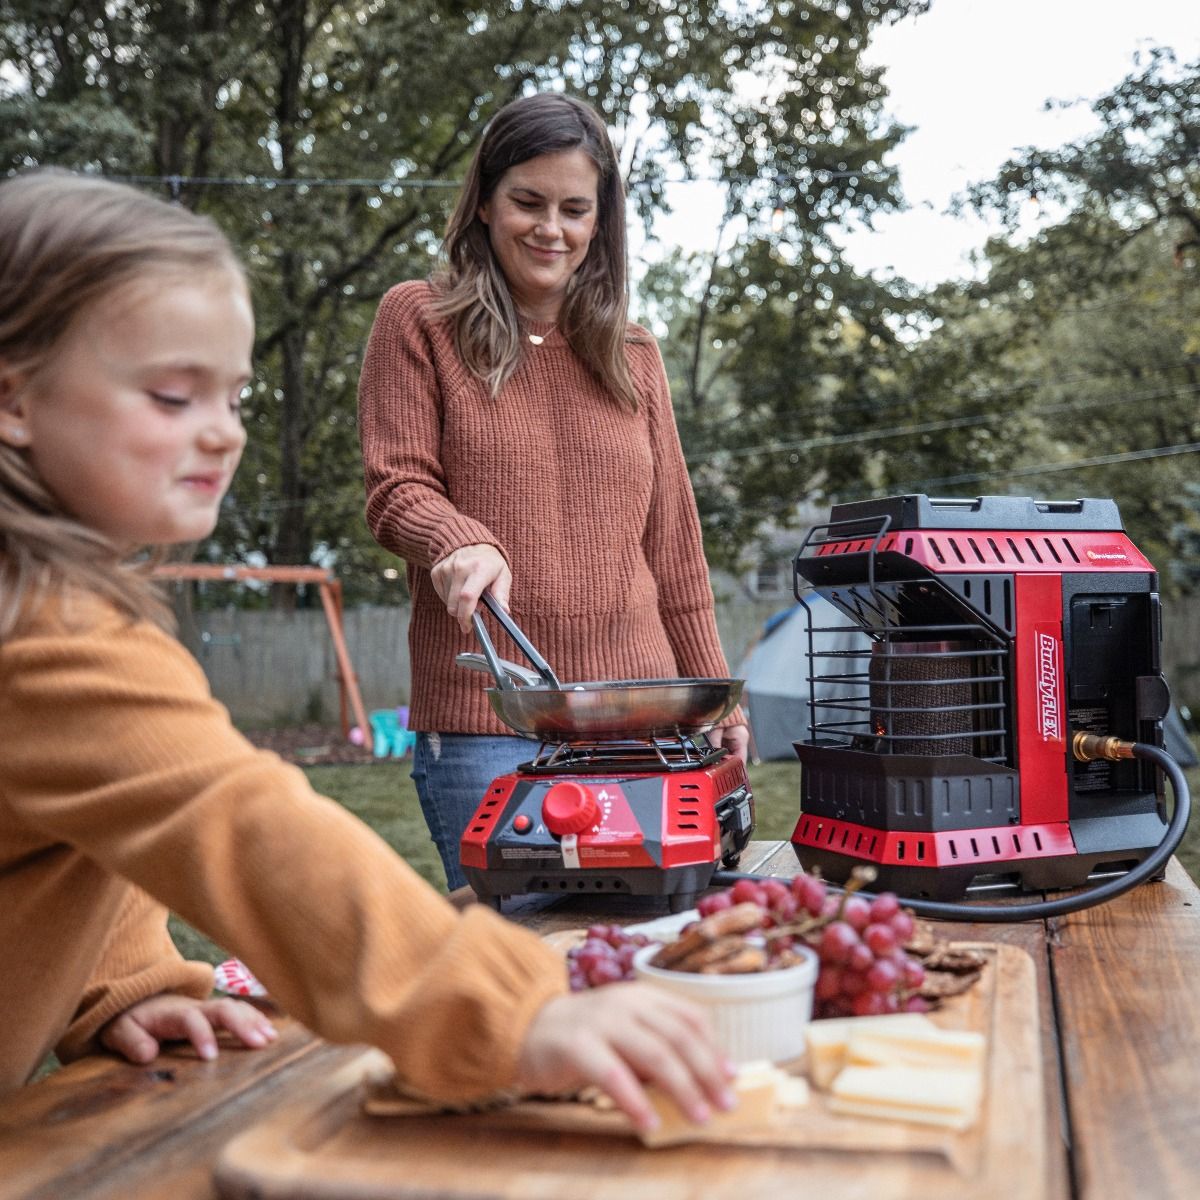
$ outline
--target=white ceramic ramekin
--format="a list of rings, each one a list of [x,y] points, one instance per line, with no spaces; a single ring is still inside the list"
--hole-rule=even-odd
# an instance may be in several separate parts
[[[806,947],[796,947],[804,962],[781,970],[731,975],[707,975],[659,968],[649,965],[660,946],[646,946],[635,956],[633,965],[636,977],[691,1000],[706,1010],[720,1046],[735,1064],[761,1060],[783,1062],[801,1058],[805,1048],[805,1028],[811,1018],[814,988],[818,972],[818,956]]]

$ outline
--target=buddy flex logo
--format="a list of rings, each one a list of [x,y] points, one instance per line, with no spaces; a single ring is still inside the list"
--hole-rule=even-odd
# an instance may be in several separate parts
[[[1059,641],[1054,635],[1038,631],[1035,636],[1038,727],[1044,741],[1059,741],[1062,737],[1061,711],[1059,701],[1060,687],[1059,656]]]
[[[1129,556],[1120,546],[1103,546],[1093,549],[1085,549],[1085,556],[1091,563],[1129,563]]]

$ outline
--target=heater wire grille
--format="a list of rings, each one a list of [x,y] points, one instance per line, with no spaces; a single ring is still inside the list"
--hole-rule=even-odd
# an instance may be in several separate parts
[[[1010,688],[1008,677],[1009,644],[995,629],[977,621],[933,581],[927,579],[918,584],[881,580],[876,558],[888,531],[886,517],[862,554],[860,579],[818,591],[844,614],[861,635],[861,646],[846,648],[847,626],[816,625],[805,597],[815,590],[803,582],[798,567],[807,549],[836,538],[836,525],[814,527],[796,559],[796,597],[807,611],[810,730],[813,741],[841,743],[874,753],[932,755],[965,754],[997,764],[1012,765],[1008,719]],[[927,623],[929,615],[944,617],[950,610],[958,619]],[[862,536],[862,521],[855,522],[855,535]]]
[[[808,642],[812,739],[843,740],[854,748],[880,753],[929,755],[962,753],[997,763],[1008,762],[1006,683],[1007,648],[981,625],[909,626],[870,635],[863,650],[821,650],[815,637]],[[832,627],[812,627],[813,635],[835,632]]]

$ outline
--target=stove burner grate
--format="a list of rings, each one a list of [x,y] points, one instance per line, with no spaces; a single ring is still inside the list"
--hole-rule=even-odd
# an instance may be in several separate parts
[[[542,742],[535,757],[518,768],[521,774],[536,775],[587,773],[595,774],[628,771],[666,773],[688,771],[717,762],[726,752],[720,747],[713,747],[703,734],[680,734],[669,736],[639,737],[609,740],[583,739],[558,742]]]

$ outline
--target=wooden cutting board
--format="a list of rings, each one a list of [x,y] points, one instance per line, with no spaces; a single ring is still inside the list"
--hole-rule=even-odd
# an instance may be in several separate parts
[[[979,945],[991,958],[978,985],[952,1001],[934,1019],[949,1028],[978,1028],[988,1035],[987,1090],[980,1121],[973,1130],[957,1134],[907,1123],[834,1116],[819,1093],[785,1125],[736,1135],[736,1139],[648,1151],[629,1131],[621,1115],[580,1104],[529,1102],[481,1114],[380,1116],[364,1111],[364,1097],[378,1093],[389,1075],[387,1059],[371,1051],[230,1144],[220,1157],[215,1176],[219,1194],[229,1200],[599,1200],[764,1200],[804,1195],[813,1187],[838,1200],[1045,1200],[1044,1102],[1033,960],[1024,951],[1006,945]]]

